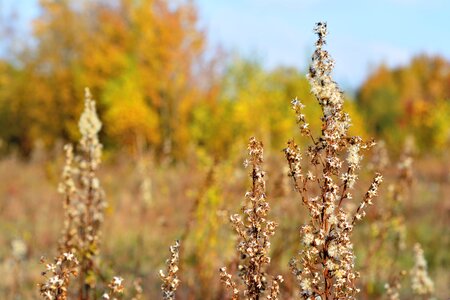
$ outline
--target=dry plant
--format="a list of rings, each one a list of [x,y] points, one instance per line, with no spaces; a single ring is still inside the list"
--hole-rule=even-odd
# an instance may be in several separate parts
[[[308,209],[310,221],[301,228],[303,247],[299,254],[300,268],[296,259],[291,260],[291,269],[299,284],[301,299],[354,299],[357,292],[356,281],[359,275],[354,266],[355,257],[351,238],[355,223],[365,216],[365,208],[372,203],[382,179],[381,174],[376,174],[368,190],[357,208],[350,212],[351,205],[345,206],[352,198],[351,192],[358,177],[357,173],[362,158],[361,151],[369,148],[375,144],[371,141],[365,143],[360,137],[347,135],[350,124],[350,116],[343,111],[344,98],[336,83],[331,78],[334,62],[327,51],[323,49],[327,32],[327,23],[317,23],[315,29],[318,38],[308,77],[312,87],[312,92],[322,109],[322,129],[320,137],[314,137],[302,112],[304,106],[297,98],[292,101],[301,133],[311,139],[312,144],[306,153],[309,159],[311,168],[305,173],[302,166],[303,159],[299,148],[293,140],[289,141],[285,152],[294,186],[300,195],[303,205]],[[309,191],[317,184],[319,195],[311,195]],[[345,163],[341,157],[347,152]]]
[[[369,273],[369,267],[376,276],[381,276],[380,267],[388,275],[380,280],[387,280],[385,287],[385,297],[390,300],[396,300],[400,299],[403,279],[407,275],[406,271],[400,268],[399,260],[404,253],[406,248],[406,227],[404,202],[412,200],[413,194],[414,171],[413,166],[414,142],[410,137],[405,140],[403,148],[395,168],[395,173],[388,186],[388,193],[383,198],[384,201],[378,205],[378,212],[372,228],[375,233],[368,247],[366,258],[362,268],[366,273]],[[414,248],[415,256],[415,268],[410,272],[412,283],[412,290],[416,295],[423,296],[430,296],[433,292],[433,282],[428,276],[426,269],[426,262],[419,244],[416,244]],[[380,143],[376,145],[372,162],[372,168],[381,171],[387,171],[387,167],[389,163],[389,158],[384,143]],[[376,262],[384,262],[380,265]],[[378,255],[378,259],[373,258]]]
[[[270,209],[269,204],[266,198],[265,173],[262,168],[263,158],[263,148],[262,143],[251,137],[248,145],[249,157],[244,164],[253,168],[250,174],[252,181],[252,189],[245,194],[246,200],[242,207],[243,216],[236,214],[230,216],[230,220],[238,236],[237,250],[243,263],[239,265],[239,276],[245,286],[243,294],[246,299],[259,300],[266,294],[266,299],[278,299],[280,291],[280,284],[284,279],[280,276],[272,277],[272,284],[268,288],[266,269],[270,262],[269,252],[270,248],[270,237],[274,235],[277,224],[266,219]],[[240,298],[240,291],[237,284],[233,279],[231,274],[227,273],[226,268],[224,267],[220,269],[220,277],[224,285],[232,291],[232,299],[236,300]]]
[[[389,300],[399,300],[400,298],[400,290],[402,286],[401,281],[406,274],[406,271],[402,271],[397,274],[394,275],[396,276],[391,276],[390,282],[385,284],[386,294],[386,298]]]
[[[308,75],[312,92],[322,109],[322,128],[319,136],[315,136],[310,129],[303,112],[304,105],[297,98],[291,101],[301,133],[312,142],[305,153],[307,160],[302,159],[304,154],[293,140],[289,141],[284,151],[293,185],[309,215],[307,221],[301,228],[302,246],[297,258],[290,261],[290,268],[298,283],[300,299],[320,300],[339,299],[354,299],[359,291],[356,284],[359,274],[356,270],[352,236],[355,224],[365,216],[367,206],[372,205],[383,178],[379,172],[385,169],[388,163],[387,152],[381,143],[372,166],[377,172],[358,205],[352,204],[353,191],[361,167],[362,153],[376,144],[372,141],[363,141],[361,137],[348,135],[351,124],[350,116],[343,111],[344,99],[343,94],[330,76],[335,63],[324,48],[327,31],[327,23],[317,23],[315,29],[318,38]],[[102,149],[98,134],[102,126],[96,112],[95,103],[86,88],[84,109],[79,122],[81,139],[76,150],[70,145],[65,146],[65,164],[59,189],[64,196],[64,224],[58,250],[58,255],[52,264],[42,260],[46,270],[42,273],[45,281],[39,285],[41,297],[50,300],[65,300],[71,297],[81,300],[97,299],[99,295],[97,281],[99,277],[99,247],[106,204],[100,182],[96,174],[99,168]],[[231,290],[232,299],[273,300],[279,299],[282,276],[268,276],[267,271],[271,262],[269,252],[277,224],[267,219],[270,209],[266,194],[265,172],[263,168],[263,144],[252,137],[248,145],[249,156],[244,165],[251,168],[250,177],[253,183],[243,202],[241,214],[230,215],[230,220],[237,235],[237,251],[239,255],[238,276],[242,283],[237,283],[225,267],[220,269],[220,279],[224,286]],[[167,270],[160,272],[163,299],[173,300],[180,282],[178,275],[180,263],[180,244],[177,240],[170,248],[170,257],[167,261]],[[427,272],[427,265],[420,245],[415,245],[416,264],[410,273],[412,278],[412,291],[421,297],[429,297],[434,291],[433,283]],[[394,204],[402,201],[412,182],[411,153],[406,150],[400,159],[397,182],[391,189]],[[201,209],[209,211],[201,206],[201,201],[215,181],[213,165],[208,174],[204,187],[194,204],[182,240],[186,239],[193,226],[195,212]],[[102,296],[103,299],[115,299],[122,296],[124,288],[122,277],[113,277]],[[407,273],[402,271],[390,276],[386,296],[390,299],[400,299],[401,278]],[[381,219],[381,231],[386,232],[394,219],[403,224],[403,217],[394,209],[386,210]],[[142,197],[151,203],[151,185],[144,181],[142,187]],[[135,295],[132,299],[142,299],[142,288],[138,280],[135,284]],[[371,251],[377,252],[387,236],[379,236],[379,241]],[[78,284],[76,291],[70,292],[68,287],[77,276]],[[395,249],[397,256],[402,247],[400,241]],[[200,249],[196,255],[204,254]]]
[[[100,163],[102,147],[97,137],[102,125],[97,115],[94,102],[88,89],[85,91],[85,107],[79,121],[79,127],[81,138],[79,145],[80,155],[73,160],[71,147],[66,145],[66,164],[63,174],[63,182],[59,189],[65,195],[65,227],[59,251],[71,251],[75,253],[80,261],[79,288],[78,294],[81,299],[90,299],[90,291],[96,284],[96,259],[99,251],[100,227],[103,221],[103,212],[106,204],[99,180],[96,175]]]
[[[367,166],[371,171],[382,172],[384,172],[389,165],[390,163],[390,159],[386,143],[384,140],[379,140],[376,144],[372,149],[372,156],[370,161]]]
[[[42,272],[42,275],[45,279],[44,283],[38,284],[40,293],[43,298],[49,300],[64,300],[68,299],[68,291],[70,280],[78,275],[79,263],[73,253],[69,252],[56,257],[53,263],[47,263],[45,259],[41,257],[41,263],[46,266],[46,271]]]
[[[178,240],[174,245],[170,247],[170,251],[171,255],[169,259],[166,261],[167,267],[166,274],[161,269],[159,273],[163,282],[161,286],[162,293],[163,295],[163,299],[168,300],[175,300],[175,293],[180,281],[177,274],[179,270],[179,252],[180,244]]]
[[[398,299],[402,285],[402,280],[406,273],[404,270],[399,270],[398,261],[401,255],[406,248],[406,229],[404,211],[404,202],[407,197],[410,198],[413,178],[412,176],[413,172],[412,165],[413,161],[411,141],[407,140],[404,146],[397,165],[395,177],[388,186],[388,193],[383,202],[384,206],[380,206],[379,219],[373,226],[377,226],[377,236],[373,238],[377,241],[369,249],[364,267],[368,269],[369,265],[374,265],[372,257],[378,253],[382,255],[384,249],[384,255],[383,260],[388,273],[388,282],[385,286],[387,299]],[[389,241],[389,237],[393,237],[393,241]],[[378,273],[375,266],[375,272]]]
[[[411,287],[414,294],[423,298],[424,299],[429,299],[434,292],[434,284],[428,274],[427,267],[427,262],[426,262],[422,248],[419,243],[414,246],[415,260],[415,264],[410,272],[412,283]]]
[[[134,280],[133,284],[134,288],[135,295],[130,299],[132,300],[141,300],[143,298],[143,294],[142,281],[139,277],[138,279]]]
[[[120,295],[122,294],[124,289],[123,282],[123,278],[115,276],[110,282],[108,285],[108,289],[102,296],[103,299],[111,300],[115,300],[118,299],[114,296]]]
[[[95,289],[98,272],[98,259],[100,238],[101,234],[100,228],[104,218],[104,211],[106,204],[99,180],[96,175],[101,160],[102,146],[98,138],[98,134],[102,126],[96,112],[95,102],[92,98],[89,89],[86,89],[84,110],[78,123],[81,136],[79,144],[79,155],[75,156],[72,145],[65,145],[66,160],[62,176],[62,181],[58,189],[64,196],[64,225],[58,251],[63,254],[57,257],[55,265],[60,269],[55,271],[52,264],[47,264],[47,271],[52,271],[54,276],[49,278],[45,283],[40,285],[41,295],[49,299],[66,299],[68,294],[69,274],[78,276],[78,287],[77,298],[81,300],[88,300],[95,297]],[[105,297],[109,297],[122,291],[120,278],[116,276],[110,285],[110,291],[105,293]],[[55,282],[48,284],[52,277]],[[51,289],[53,294],[48,293]]]
[[[221,209],[223,201],[222,192],[218,180],[223,175],[221,167],[215,159],[214,161],[208,162],[205,177],[197,186],[197,191],[194,197],[186,219],[186,222],[182,233],[180,239],[184,246],[184,255],[181,261],[181,267],[186,270],[185,266],[191,264],[191,269],[184,283],[190,292],[189,297],[193,297],[212,298],[220,283],[215,281],[216,271],[220,265],[219,254],[224,245],[223,241],[220,237],[222,228]]]
[[[401,201],[409,190],[405,184],[405,180],[401,166],[405,164],[404,159],[406,157],[403,153],[395,171],[394,179],[389,181],[387,194],[383,194],[383,199],[376,208],[370,228],[370,240],[367,244],[365,258],[361,263],[360,269],[366,274],[365,279],[361,281],[365,284],[365,288],[368,292],[372,287],[372,283],[369,278],[374,277],[376,281],[388,281],[385,285],[386,293],[389,299],[395,298],[395,294],[401,289],[401,273],[396,267],[396,263],[399,258],[400,252],[405,249],[405,230],[403,214],[403,207],[401,207]],[[388,167],[390,163],[390,159],[385,143],[382,139],[373,148],[371,160],[368,165],[369,170],[385,173],[388,173]]]

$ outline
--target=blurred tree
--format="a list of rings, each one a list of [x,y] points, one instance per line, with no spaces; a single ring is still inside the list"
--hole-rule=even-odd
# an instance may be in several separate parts
[[[214,57],[211,61],[205,58],[205,35],[199,28],[196,8],[190,1],[140,0],[102,0],[86,1],[64,0],[58,1],[40,0],[41,11],[34,23],[34,40],[24,52],[16,53],[14,65],[9,60],[0,64],[3,72],[0,81],[0,112],[2,128],[0,135],[7,143],[18,146],[24,154],[29,154],[35,140],[41,140],[49,147],[59,138],[69,141],[77,139],[76,121],[82,107],[81,94],[85,86],[89,86],[98,102],[100,116],[104,122],[103,138],[107,147],[123,145],[132,150],[145,146],[158,155],[179,159],[185,158],[191,144],[217,158],[224,158],[244,147],[249,136],[256,135],[273,149],[282,149],[295,124],[290,107],[291,98],[298,97],[307,105],[306,110],[312,130],[320,131],[320,108],[310,94],[309,83],[302,73],[293,68],[282,67],[266,71],[257,60],[235,59],[223,70],[224,62]],[[392,136],[391,141],[398,137],[401,126],[407,126],[418,111],[430,111],[428,99],[447,93],[449,88],[435,82],[441,82],[443,61],[435,61],[436,69],[427,67],[427,61],[417,60],[415,72],[406,72],[399,84],[399,74],[382,67],[360,91],[357,106],[350,100],[345,104],[352,113],[353,131],[364,136],[365,121],[377,134]],[[406,110],[397,98],[404,94],[405,103],[419,95],[424,95]],[[399,88],[403,84],[415,86],[416,90]],[[359,107],[365,114],[364,122],[357,112]]]
[[[285,142],[293,137],[291,132],[297,132],[295,120],[290,102],[295,97],[299,97],[306,106],[305,110],[312,130],[317,132],[321,130],[321,108],[311,94],[309,83],[304,74],[293,68],[281,67],[271,70],[265,70],[258,61],[238,58],[231,62],[224,74],[217,103],[213,105],[203,104],[194,107],[193,118],[190,127],[192,137],[196,144],[207,152],[216,154],[216,158],[227,157],[240,149],[244,149],[249,136],[256,136],[268,146],[267,150],[274,149],[278,151],[286,147]],[[346,108],[351,110],[354,125],[352,129],[359,134],[365,136],[364,124],[361,120],[353,101],[347,101]],[[230,146],[235,145],[236,149]]]
[[[0,83],[7,91],[0,93],[1,113],[17,120],[8,110],[22,106],[24,111],[20,113],[25,127],[12,132],[2,132],[1,136],[10,143],[18,144],[25,154],[29,152],[27,144],[36,139],[42,139],[48,146],[57,139],[72,140],[77,139],[76,118],[82,106],[81,95],[84,86],[90,86],[95,96],[100,99],[99,108],[110,143],[124,142],[132,148],[136,147],[136,136],[143,138],[146,144],[160,154],[165,153],[175,157],[182,156],[189,140],[188,122],[193,104],[211,96],[208,77],[200,75],[208,65],[203,58],[205,38],[198,25],[196,8],[190,1],[141,0],[85,1],[64,0],[58,1],[40,0],[40,14],[34,23],[34,42],[24,53],[17,53],[18,66],[16,72],[5,72],[15,84],[7,85]],[[200,78],[207,81],[200,84],[196,81]],[[132,137],[125,137],[128,132],[133,132]],[[136,120],[144,116],[147,120]]]
[[[156,145],[160,144],[161,138],[159,128],[159,118],[155,110],[151,106],[146,103],[140,78],[136,74],[134,69],[128,73],[124,73],[121,77],[110,81],[104,88],[102,102],[106,108],[104,118],[104,122],[110,125],[105,129],[108,137],[122,144],[137,147],[142,147],[142,140],[152,145]],[[143,149],[132,149],[135,153]]]
[[[26,130],[28,127],[27,120],[31,119],[28,108],[23,96],[25,91],[19,88],[27,81],[27,74],[24,74],[11,64],[5,61],[0,61],[0,123],[2,144],[8,149],[1,149],[3,150],[10,151],[14,148],[22,149],[22,150],[30,154],[32,147],[32,138],[30,132]]]
[[[77,117],[83,105],[81,98],[83,87],[78,79],[79,62],[85,34],[88,30],[83,11],[68,0],[56,1],[40,0],[41,14],[34,22],[34,35],[36,43],[35,49],[28,49],[31,53],[23,62],[22,72],[30,75],[30,81],[25,83],[27,90],[25,95],[27,105],[30,109],[32,118],[29,124],[33,139],[42,139],[47,143],[53,142],[55,138],[61,138],[65,140],[74,140],[77,135]]]
[[[450,100],[450,63],[441,57],[431,57],[423,55],[413,59],[409,65],[391,70],[382,65],[369,77],[359,90],[357,98],[357,102],[368,125],[368,129],[385,139],[391,146],[395,146],[408,135],[414,135],[421,149],[440,149],[449,142],[449,134],[450,123],[444,124],[441,116],[444,111],[448,110],[448,104]]]
[[[148,124],[134,129],[145,141],[159,153],[165,152],[176,157],[182,156],[189,138],[186,131],[189,112],[193,102],[202,100],[205,96],[196,83],[196,72],[200,70],[200,62],[204,46],[204,34],[198,29],[196,9],[191,2],[170,3],[162,0],[143,0],[139,1],[121,0],[115,5],[108,2],[101,2],[94,6],[97,13],[91,33],[91,42],[86,52],[84,66],[87,70],[88,78],[97,78],[96,82],[100,91],[111,84],[107,81],[122,82],[127,81],[133,85],[134,95],[140,94],[140,113],[133,118],[151,116],[154,120],[132,120],[135,122]],[[110,116],[108,124],[114,128],[110,133],[116,132],[123,125],[115,124],[127,118],[114,118]],[[122,92],[123,98],[118,101],[107,101],[105,96],[105,106],[118,104],[127,100],[126,92]],[[119,109],[106,107],[108,111],[114,110],[119,113]],[[130,74],[132,78],[124,78]],[[149,111],[143,113],[144,108]],[[134,139],[127,139],[132,143]],[[136,110],[136,101],[133,106]],[[130,67],[133,71],[129,72]]]

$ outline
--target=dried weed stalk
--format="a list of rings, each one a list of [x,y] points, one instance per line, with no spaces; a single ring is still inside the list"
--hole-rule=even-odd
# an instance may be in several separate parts
[[[139,300],[143,299],[143,292],[142,281],[139,277],[138,279],[134,280],[133,284],[134,288],[134,296],[130,299],[133,300]]]
[[[56,257],[53,263],[47,263],[45,258],[41,258],[41,263],[45,265],[46,270],[41,274],[45,277],[44,283],[39,284],[40,295],[45,299],[50,300],[64,300],[68,299],[68,288],[71,279],[77,276],[79,263],[74,254],[69,252]]]
[[[405,271],[401,271],[390,279],[390,282],[385,284],[386,296],[387,300],[400,300],[400,291],[402,286],[401,281],[406,274],[406,272]]]
[[[412,283],[412,290],[415,295],[423,297],[428,299],[434,292],[434,283],[428,274],[427,267],[427,263],[425,259],[423,251],[421,246],[417,243],[414,247],[415,259],[415,264],[410,272]]]
[[[242,263],[239,267],[239,276],[242,280],[245,286],[244,295],[245,299],[259,299],[267,293],[266,299],[278,299],[279,293],[279,286],[283,279],[281,276],[277,276],[272,279],[272,284],[268,288],[267,275],[265,271],[270,262],[269,252],[270,248],[270,237],[274,235],[277,224],[266,219],[270,209],[266,198],[264,172],[262,168],[263,158],[263,148],[262,143],[251,137],[248,147],[249,153],[249,158],[245,161],[245,165],[253,167],[250,175],[252,179],[252,189],[245,194],[246,200],[242,207],[243,217],[238,214],[230,216],[230,220],[239,238],[237,247]],[[226,287],[231,289],[233,294],[232,299],[239,299],[240,293],[238,286],[234,281],[231,275],[227,273],[226,268],[222,267],[220,271],[221,280]]]
[[[411,145],[406,142],[396,167],[395,177],[391,180],[388,186],[388,193],[384,198],[382,203],[378,207],[378,211],[376,219],[373,225],[374,230],[373,243],[367,248],[369,248],[366,260],[362,268],[367,271],[372,268],[374,275],[378,277],[380,273],[378,264],[374,262],[374,256],[380,256],[376,261],[383,261],[387,271],[386,296],[390,299],[396,299],[399,295],[401,289],[403,276],[407,272],[400,269],[399,262],[400,257],[406,248],[406,228],[404,212],[404,199],[412,197],[412,177],[413,171],[412,166],[413,158]]]
[[[62,175],[62,181],[58,189],[64,196],[64,225],[58,251],[65,254],[55,259],[60,262],[64,262],[68,260],[60,260],[68,255],[75,258],[76,266],[71,263],[71,268],[78,270],[72,274],[77,273],[79,282],[77,298],[81,300],[87,300],[94,296],[95,291],[91,290],[95,287],[98,270],[97,262],[99,249],[100,235],[100,228],[104,218],[104,211],[106,204],[99,180],[96,175],[100,162],[102,150],[102,146],[97,137],[102,125],[96,113],[95,102],[86,88],[84,110],[79,121],[79,128],[81,135],[81,139],[79,143],[79,155],[75,156],[72,145],[64,146],[66,159]],[[69,280],[63,282],[66,296]],[[45,290],[43,295],[48,296],[48,290]],[[56,295],[55,299],[66,299]],[[111,288],[117,285],[110,285]]]
[[[163,299],[168,300],[175,300],[175,293],[180,281],[177,274],[179,270],[179,252],[180,244],[178,240],[174,245],[170,247],[170,251],[171,255],[167,262],[167,268],[166,275],[161,269],[159,273],[161,278],[163,282],[161,286],[162,293],[163,295]]]
[[[285,153],[294,185],[309,213],[310,221],[301,228],[303,247],[299,254],[299,263],[295,259],[291,261],[291,269],[299,283],[300,295],[302,299],[354,299],[357,292],[356,280],[359,275],[355,270],[355,258],[351,237],[355,223],[365,216],[365,208],[372,203],[382,179],[381,174],[376,174],[370,187],[355,211],[351,214],[344,205],[353,198],[351,192],[358,177],[357,173],[362,157],[361,152],[374,145],[373,141],[365,142],[358,136],[347,136],[350,125],[350,116],[343,111],[344,98],[336,83],[330,77],[335,63],[324,48],[327,31],[326,23],[318,23],[314,29],[318,37],[308,76],[313,94],[322,108],[322,131],[319,137],[314,137],[302,111],[304,106],[297,98],[292,101],[301,133],[311,139],[312,143],[307,152],[311,167],[306,173],[302,170],[302,155],[299,148],[293,140],[289,141]],[[312,185],[319,187],[319,195],[310,195]],[[341,157],[346,153],[345,161]]]
[[[110,300],[117,300],[116,296],[120,295],[122,294],[124,289],[123,282],[123,278],[115,276],[110,282],[108,285],[108,289],[102,296],[103,299]]]

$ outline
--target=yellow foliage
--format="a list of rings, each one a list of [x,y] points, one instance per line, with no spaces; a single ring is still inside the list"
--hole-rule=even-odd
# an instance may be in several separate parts
[[[105,101],[107,108],[105,115],[105,129],[107,133],[111,138],[116,139],[120,142],[133,147],[137,146],[138,139],[142,139],[150,144],[158,144],[161,138],[159,134],[159,119],[157,114],[150,106],[146,104],[144,97],[138,84],[138,80],[132,76],[126,76],[117,82],[114,82],[107,87],[104,94]]]
[[[420,148],[427,151],[433,150],[440,151],[445,146],[446,134],[442,128],[446,126],[440,121],[442,112],[448,104],[450,97],[450,88],[448,84],[450,77],[450,62],[439,56],[431,56],[421,55],[414,58],[408,65],[393,69],[382,66],[373,73],[360,88],[357,99],[360,109],[364,115],[368,130],[379,135],[394,147],[408,135],[413,135]]]

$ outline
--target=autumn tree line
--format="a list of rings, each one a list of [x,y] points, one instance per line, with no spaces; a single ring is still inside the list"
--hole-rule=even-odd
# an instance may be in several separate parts
[[[22,37],[11,30],[2,32],[5,50],[0,61],[0,128],[1,150],[3,154],[16,152],[27,158],[38,143],[50,150],[61,137],[65,142],[78,140],[77,118],[83,107],[82,99],[84,87],[89,86],[97,101],[99,114],[105,125],[101,133],[107,150],[114,151],[124,146],[129,151],[150,150],[157,156],[180,160],[184,159],[192,149],[213,154],[217,158],[224,158],[239,150],[233,148],[236,141],[245,142],[250,135],[258,135],[268,145],[280,150],[295,126],[287,101],[295,97],[302,99],[316,123],[311,125],[313,130],[320,130],[320,107],[316,107],[303,71],[285,66],[267,71],[258,60],[233,57],[219,50],[211,54],[207,47],[206,29],[199,25],[198,10],[192,1],[141,0],[87,1],[63,0],[59,1],[41,0],[39,4],[39,16],[33,21],[32,36],[21,43],[22,47],[13,47]],[[411,60],[409,64],[394,69],[380,65],[352,95],[347,96],[346,109],[352,114],[355,134],[383,139],[391,146],[397,145],[409,135],[413,135],[419,149],[440,152],[450,144],[450,62],[443,57],[420,55]]]

